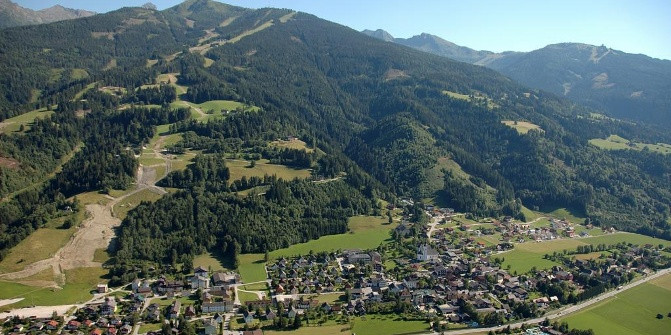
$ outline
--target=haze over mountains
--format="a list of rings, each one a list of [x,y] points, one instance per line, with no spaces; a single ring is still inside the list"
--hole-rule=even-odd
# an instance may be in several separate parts
[[[671,97],[668,93],[671,86],[671,61],[652,58],[644,55],[627,53],[605,47],[576,43],[565,43],[549,45],[541,49],[529,52],[507,52],[499,53],[475,50],[449,42],[437,36],[424,33],[407,39],[393,37],[383,30],[366,30],[362,33],[387,41],[391,41],[420,50],[460,61],[492,68],[530,87],[544,90],[601,110],[614,117],[667,125],[671,125]]]
[[[0,28],[37,24],[49,23],[59,21],[91,16],[97,14],[94,12],[83,10],[66,8],[59,5],[37,11],[22,7],[9,0],[0,0]]]

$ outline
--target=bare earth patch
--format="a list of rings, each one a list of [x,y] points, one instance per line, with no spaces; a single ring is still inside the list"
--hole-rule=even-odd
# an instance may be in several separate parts
[[[19,169],[20,165],[20,161],[19,163],[17,160],[0,156],[0,166],[12,169]]]
[[[388,81],[400,78],[404,78],[409,77],[404,71],[392,68],[385,72],[384,77],[384,81]]]

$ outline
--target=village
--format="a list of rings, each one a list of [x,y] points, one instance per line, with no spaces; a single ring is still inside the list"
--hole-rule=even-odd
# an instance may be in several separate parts
[[[559,265],[546,269],[533,269],[526,273],[513,273],[502,266],[506,253],[521,242],[579,238],[587,233],[576,233],[577,228],[585,228],[565,220],[549,219],[547,227],[521,222],[508,217],[475,225],[452,222],[460,215],[450,209],[425,206],[419,215],[404,210],[400,224],[391,233],[393,241],[371,250],[347,249],[268,259],[265,265],[267,280],[243,284],[239,273],[214,271],[198,266],[187,276],[166,274],[153,278],[136,279],[124,287],[110,290],[105,283],[98,286],[95,300],[65,315],[54,315],[48,318],[10,318],[4,321],[2,334],[18,334],[127,335],[132,334],[262,334],[265,329],[288,330],[303,327],[316,327],[329,322],[347,326],[353,318],[364,318],[370,315],[394,315],[405,320],[423,320],[433,331],[503,325],[516,321],[541,317],[547,312],[588,299],[671,265],[671,258],[665,255],[662,246],[626,244],[587,246],[544,255]],[[539,333],[561,334],[547,323],[538,328]],[[495,235],[499,238],[498,244],[484,243],[477,238]],[[600,253],[600,257],[588,258],[575,256]]]

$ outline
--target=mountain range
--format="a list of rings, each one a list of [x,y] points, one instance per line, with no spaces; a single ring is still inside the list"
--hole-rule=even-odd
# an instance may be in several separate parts
[[[565,43],[549,45],[543,48],[529,52],[507,52],[499,53],[475,50],[449,42],[437,36],[425,33],[408,38],[394,38],[384,30],[379,29],[375,31],[363,30],[364,34],[386,41],[400,44],[422,51],[473,64],[489,67],[527,86],[551,92],[597,109],[613,117],[645,122],[667,126],[671,125],[671,98],[668,93],[671,86],[671,61],[652,58],[644,55],[627,53],[606,47],[575,43]]]
[[[59,5],[37,11],[22,7],[9,0],[0,0],[0,28],[28,25],[48,23],[91,16],[97,14],[94,12],[83,10],[66,8]]]
[[[393,201],[408,197],[453,208],[477,217],[524,216],[524,208],[541,209],[569,208],[593,224],[671,239],[671,157],[648,149],[633,150],[635,143],[671,143],[671,134],[654,127],[595,116],[597,111],[555,94],[528,88],[493,70],[371,38],[352,29],[308,14],[275,8],[247,9],[206,0],[191,0],[162,11],[145,8],[126,8],[89,18],[0,30],[0,117],[4,119],[43,107],[54,109],[52,115],[22,131],[0,135],[0,156],[13,165],[0,167],[0,196],[8,196],[43,176],[48,182],[25,195],[0,203],[0,252],[9,248],[49,220],[41,216],[60,211],[52,204],[85,192],[129,187],[140,163],[137,158],[153,137],[175,135],[168,150],[197,156],[189,166],[176,167],[159,183],[180,190],[130,212],[121,226],[113,271],[117,276],[132,275],[135,260],[170,263],[170,254],[196,255],[205,251],[262,252],[347,230],[347,216],[380,212],[379,199]],[[256,162],[260,159],[304,170],[320,182],[282,181],[269,176],[241,177],[230,174],[226,164],[239,159]],[[631,140],[632,150],[603,150],[591,141],[612,135]],[[299,138],[310,147],[276,149],[273,141],[289,138]],[[598,66],[616,55],[597,53]],[[623,86],[612,74],[604,85]],[[55,173],[55,166],[69,155],[73,157]]]

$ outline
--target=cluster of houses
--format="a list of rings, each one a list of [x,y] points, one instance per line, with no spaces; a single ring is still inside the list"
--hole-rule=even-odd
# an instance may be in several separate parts
[[[548,255],[558,266],[521,275],[509,273],[493,255],[512,246],[509,242],[518,239],[549,240],[562,237],[575,237],[575,229],[569,221],[551,219],[548,227],[535,227],[507,218],[501,221],[492,221],[492,229],[500,232],[504,243],[486,246],[477,240],[473,234],[453,234],[455,227],[451,225],[430,229],[414,225],[405,220],[396,229],[396,235],[404,244],[405,252],[391,252],[387,249],[369,250],[355,249],[277,259],[266,264],[271,296],[237,304],[234,290],[241,282],[240,276],[233,272],[211,272],[202,267],[195,268],[192,276],[178,280],[161,277],[155,280],[134,280],[129,287],[131,292],[122,299],[111,295],[80,308],[71,319],[9,319],[4,326],[4,334],[38,334],[56,333],[78,335],[130,335],[136,322],[157,323],[166,320],[172,325],[181,320],[198,320],[200,331],[206,335],[219,334],[225,325],[225,313],[236,314],[251,328],[285,319],[293,319],[317,311],[322,314],[363,316],[385,308],[397,310],[399,306],[427,318],[440,317],[443,322],[460,323],[475,326],[484,320],[512,320],[520,318],[519,308],[522,304],[531,314],[523,317],[537,316],[547,309],[556,307],[567,298],[548,294],[547,286],[558,285],[578,293],[589,289],[586,278],[596,279],[611,286],[630,281],[635,275],[650,273],[658,267],[671,267],[671,259],[658,247],[648,245],[640,247],[624,243],[601,248],[605,254],[599,258],[573,257],[581,251]],[[436,222],[447,223],[456,215],[451,209],[427,208],[427,213]],[[324,294],[336,295],[341,298],[333,302],[320,302],[319,296]],[[408,236],[417,237],[415,229],[424,229],[427,238],[402,238]],[[109,293],[106,284],[94,288],[100,293]],[[158,303],[154,298],[169,299],[168,303]],[[180,299],[189,296],[192,300]]]
[[[567,220],[563,219],[562,220],[551,218],[548,226],[539,226],[535,227],[528,223],[515,222],[512,218],[507,217],[502,221],[494,220],[493,224],[496,230],[501,233],[503,241],[509,242],[514,241],[521,242],[529,240],[540,242],[562,238],[573,238],[578,236],[575,228],[573,224]],[[579,234],[583,237],[588,236],[586,232]]]

